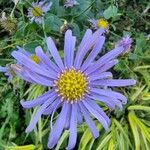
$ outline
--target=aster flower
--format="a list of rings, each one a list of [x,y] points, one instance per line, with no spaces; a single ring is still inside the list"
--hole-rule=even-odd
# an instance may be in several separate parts
[[[65,2],[64,7],[68,8],[69,7],[73,7],[74,5],[78,5],[79,3],[75,0],[65,0]]]
[[[91,115],[95,117],[102,125],[106,131],[109,129],[110,120],[105,113],[96,102],[97,100],[103,103],[111,109],[115,109],[115,107],[123,108],[123,104],[126,104],[127,100],[125,96],[118,92],[113,91],[111,88],[114,87],[120,87],[129,86],[135,84],[135,80],[129,79],[124,80],[122,79],[112,79],[112,73],[108,70],[114,66],[118,62],[115,58],[125,51],[124,45],[119,46],[110,51],[95,62],[95,58],[102,50],[103,45],[105,41],[105,37],[103,36],[104,30],[99,28],[94,34],[89,28],[85,34],[75,55],[75,49],[76,37],[72,35],[71,30],[67,30],[65,34],[64,43],[64,62],[61,58],[52,38],[50,37],[47,38],[47,46],[49,51],[52,56],[54,61],[50,60],[48,56],[45,54],[40,46],[35,49],[36,55],[40,61],[38,62],[34,61],[24,53],[20,51],[13,51],[12,55],[16,60],[20,68],[19,70],[16,70],[16,74],[21,74],[20,78],[21,77],[25,80],[32,83],[41,84],[46,86],[51,87],[51,89],[32,101],[27,101],[21,100],[21,104],[23,107],[28,109],[39,105],[39,109],[31,120],[25,132],[31,132],[35,127],[39,119],[43,115],[47,115],[54,114],[58,108],[61,108],[61,111],[50,132],[48,142],[48,148],[53,148],[57,143],[64,129],[69,129],[69,138],[68,145],[67,149],[73,149],[76,143],[77,137],[77,124],[82,124],[84,118],[94,138],[98,138],[99,134],[95,124],[92,120]]]
[[[95,31],[96,29],[101,28],[105,29],[107,31],[109,28],[109,24],[105,19],[101,18],[97,20],[95,19],[89,19],[90,24],[91,23],[93,29],[94,27]]]
[[[49,11],[51,7],[52,3],[53,2],[46,3],[46,0],[39,2],[34,2],[32,3],[32,7],[28,9],[28,17],[30,18],[31,22],[35,21],[37,23],[41,24],[42,23],[42,19],[45,13]]]
[[[5,67],[0,66],[0,72],[3,72],[7,77],[8,75],[8,81],[10,82],[12,79],[14,75],[15,77],[15,73],[12,67],[14,65],[12,64],[10,65],[8,65]]]
[[[132,43],[133,41],[131,37],[130,39],[130,35],[129,37],[128,35],[124,37],[116,43],[116,47],[121,46],[123,46],[126,50],[125,49],[124,53],[129,51]]]

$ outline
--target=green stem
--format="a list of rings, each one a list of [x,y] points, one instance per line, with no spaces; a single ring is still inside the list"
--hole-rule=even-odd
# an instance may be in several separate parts
[[[44,36],[45,40],[47,37],[45,30],[45,25],[44,16],[42,19],[42,25]]]
[[[39,142],[42,143],[42,122],[41,117],[38,122],[38,130]]]
[[[16,2],[12,10],[10,16],[12,20],[14,16],[14,12],[18,3],[19,3],[19,0],[18,0],[17,4]]]

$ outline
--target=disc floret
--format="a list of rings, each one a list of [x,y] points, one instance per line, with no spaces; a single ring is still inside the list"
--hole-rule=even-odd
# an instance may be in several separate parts
[[[41,8],[37,6],[36,6],[32,8],[32,12],[33,16],[38,17],[42,16],[43,13]]]
[[[109,26],[108,22],[104,19],[100,18],[102,19],[98,19],[97,21],[97,25],[99,28],[103,27],[101,28],[108,29],[109,27]]]
[[[88,81],[86,76],[80,71],[74,69],[74,68],[72,69],[68,69],[64,71],[59,75],[58,80],[55,81],[56,90],[62,98],[62,100],[67,100],[67,101],[72,103],[82,99],[84,96],[86,92],[87,94],[88,90]]]
[[[31,60],[38,64],[40,63],[40,59],[39,58],[37,55],[31,55],[30,58]]]

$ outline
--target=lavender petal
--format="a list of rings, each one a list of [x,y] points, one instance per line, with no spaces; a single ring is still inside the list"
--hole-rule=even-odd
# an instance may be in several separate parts
[[[75,45],[76,39],[73,35],[72,37],[72,31],[71,30],[67,30],[65,34],[65,38],[64,49],[64,61],[65,67],[69,67],[68,68],[72,67],[73,64],[74,52]]]
[[[103,45],[105,41],[105,37],[103,36],[102,36],[98,37],[98,38],[95,45],[93,49],[90,53],[88,57],[86,59],[81,67],[81,70],[84,71],[91,63],[92,62],[93,62],[95,58],[98,54],[99,53],[101,52],[102,48]]]
[[[123,103],[124,104],[126,104],[127,100],[127,98],[123,95],[121,93],[112,91],[110,90],[106,90],[95,88],[90,88],[90,91],[97,94],[105,96],[112,98],[121,100]]]
[[[59,73],[60,71],[59,67],[58,67],[51,61],[49,57],[45,54],[40,46],[36,47],[35,50],[36,54],[40,59],[47,67],[47,69],[51,71],[52,73],[53,71],[53,74]]]
[[[51,37],[48,37],[47,40],[47,46],[56,63],[59,67],[62,71],[64,69],[64,65],[58,51],[56,47],[54,42]]]
[[[97,119],[102,125],[105,129],[107,132],[109,128],[109,125],[106,119],[98,112],[94,106],[90,106],[86,101],[85,99],[82,103],[83,103],[83,104],[94,117],[97,118]]]
[[[31,108],[42,104],[48,100],[49,98],[54,96],[55,94],[56,93],[52,90],[47,92],[46,92],[42,95],[31,101],[26,101],[22,100],[20,101],[21,105],[25,108]]]
[[[71,115],[70,122],[70,127],[69,132],[70,130],[69,140],[67,149],[70,150],[72,150],[75,146],[77,138],[77,104],[73,104],[72,107]]]
[[[85,72],[85,73],[89,74],[95,71],[99,68],[103,66],[104,64],[108,64],[106,63],[115,58],[123,52],[124,48],[122,47],[116,47],[116,48],[112,50],[100,58],[96,63],[89,67],[87,69]]]
[[[66,103],[65,102],[63,106],[60,114],[53,127],[49,136],[48,144],[48,148],[50,148],[50,149],[54,147],[57,143],[59,138],[60,137],[65,125],[67,115],[69,107],[70,107],[70,104]]]
[[[26,130],[27,133],[32,131],[35,127],[38,121],[45,110],[47,106],[48,107],[55,99],[56,97],[56,95],[55,95],[52,97],[43,104],[38,110],[31,120]]]
[[[74,66],[76,69],[80,69],[80,67],[82,63],[84,57],[87,52],[94,46],[96,41],[97,41],[97,38],[105,31],[102,29],[98,29],[92,36],[91,30],[87,30],[87,33],[86,31],[85,35],[82,40],[80,45],[79,46],[76,57],[75,56],[75,61]]]
[[[62,102],[61,102],[60,98],[59,98],[55,100],[51,105],[47,107],[43,113],[43,115],[49,115],[53,112],[57,105],[57,109],[61,106]]]
[[[121,87],[134,85],[136,82],[135,80],[131,79],[127,79],[123,80],[119,79],[108,79],[104,80],[100,80],[94,81],[90,84],[96,86],[104,86],[117,87]]]
[[[94,123],[89,114],[89,113],[84,105],[80,102],[78,104],[82,113],[89,128],[92,134],[93,138],[97,139],[95,138],[99,137],[99,132],[98,132]]]
[[[100,72],[93,74],[89,76],[90,85],[91,84],[93,84],[93,81],[100,79],[98,80],[102,79],[105,79],[112,78],[112,76],[113,76],[111,72],[107,72],[99,73]],[[91,83],[91,81],[92,81],[92,82]]]
[[[31,70],[39,74],[40,74],[49,78],[56,79],[54,77],[56,76],[54,75],[44,68],[43,68],[39,65],[35,63],[26,56],[21,53],[17,51],[13,51],[12,54],[12,55],[18,62],[24,66],[25,66],[30,69],[33,69]]]

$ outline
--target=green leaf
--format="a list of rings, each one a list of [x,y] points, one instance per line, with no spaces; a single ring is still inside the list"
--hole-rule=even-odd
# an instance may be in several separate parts
[[[59,150],[64,141],[66,140],[69,134],[70,133],[66,130],[62,135],[58,142],[57,146],[56,146],[55,150]]]
[[[24,45],[24,49],[29,52],[34,54],[35,52],[35,48],[40,45],[38,44],[41,42],[37,41],[32,41]]]
[[[109,6],[104,12],[104,16],[106,19],[110,19],[112,17],[116,17],[117,15],[118,10],[117,7],[113,5],[114,6]]]
[[[134,114],[133,118],[137,125],[141,130],[141,131],[147,139],[150,143],[150,132],[149,128],[146,127],[139,119],[140,118],[137,118]]]
[[[78,150],[85,150],[87,145],[88,144],[91,139],[92,141],[92,135],[89,130],[88,128],[87,128],[82,136],[81,140],[80,141]]]
[[[129,110],[141,110],[150,112],[150,107],[149,106],[135,105],[131,105],[133,106],[129,106],[128,109]]]
[[[128,117],[129,123],[131,127],[132,132],[134,137],[135,145],[135,150],[140,150],[140,138],[136,123],[135,124],[134,115],[132,112],[129,112]]]
[[[35,146],[31,144],[30,145],[18,146],[14,146],[8,147],[8,150],[35,150]]]
[[[113,119],[113,121],[122,134],[124,137],[126,141],[127,144],[128,142],[130,146],[133,150],[133,147],[129,139],[128,135],[125,131],[121,124],[115,119]]]
[[[108,150],[114,150],[114,145],[113,140],[112,138],[109,142]]]
[[[150,143],[147,142],[149,141],[147,141],[145,136],[144,135],[143,133],[142,136],[145,147],[145,149],[148,150],[150,146]]]
[[[59,18],[55,15],[51,14],[47,14],[45,17],[45,32],[47,33],[51,33],[49,32],[54,31],[59,32],[60,31],[60,27],[64,24],[63,23],[60,18]]]
[[[94,143],[92,135],[89,129],[90,128],[87,128],[82,136],[80,141],[78,150],[84,150],[89,148],[90,150],[90,148],[93,144]],[[100,130],[102,126],[98,123],[100,122],[95,121],[96,126],[98,131],[100,131]],[[88,148],[86,147],[89,146]]]
[[[106,135],[103,140],[101,140],[96,150],[102,150],[102,149],[108,142],[111,138],[112,136],[111,132],[110,134]]]

